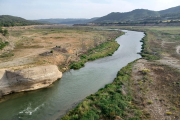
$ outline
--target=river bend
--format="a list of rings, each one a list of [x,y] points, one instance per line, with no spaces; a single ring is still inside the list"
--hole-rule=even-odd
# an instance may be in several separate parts
[[[141,47],[142,43],[139,41],[144,37],[144,33],[140,32],[124,30],[125,34],[116,39],[116,40],[120,45],[119,49],[111,56],[99,59],[91,62],[87,62],[84,67],[78,70],[70,70],[69,72],[65,72],[60,80],[55,82],[51,87],[39,90],[28,92],[18,93],[11,95],[9,99],[1,103],[0,104],[0,120],[55,120],[62,115],[76,103],[84,98],[89,95],[96,92],[101,88],[105,86],[105,84],[111,83],[116,76],[117,72],[123,67],[129,63],[142,57],[137,53],[141,51]]]

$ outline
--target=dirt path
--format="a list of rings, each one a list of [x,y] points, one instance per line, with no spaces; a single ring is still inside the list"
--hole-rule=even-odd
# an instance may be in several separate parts
[[[167,65],[171,67],[176,68],[180,71],[180,60],[176,59],[177,58],[172,57],[168,54],[163,54],[164,57],[157,61],[159,62],[159,63]],[[176,42],[169,42],[162,41],[161,43],[161,47],[164,48],[165,48],[165,44],[171,44],[172,43],[172,44]],[[180,46],[177,46],[176,49],[176,53],[179,54],[180,54]]]
[[[164,48],[165,46],[165,44],[172,44],[176,42],[168,42],[162,41],[161,43],[161,47]]]

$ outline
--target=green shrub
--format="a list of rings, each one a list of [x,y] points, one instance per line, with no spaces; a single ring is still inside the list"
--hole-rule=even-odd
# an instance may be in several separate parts
[[[146,103],[150,104],[153,104],[153,101],[150,100]]]
[[[73,119],[76,120],[78,120],[78,115],[73,115]]]
[[[6,29],[3,31],[3,35],[6,36],[8,34],[8,30]]]
[[[70,66],[71,69],[81,69],[79,68],[84,67],[85,63],[83,61],[79,61],[81,62],[74,63],[73,62]]]
[[[9,44],[9,42],[0,42],[0,47],[1,51],[3,48]]]
[[[81,60],[84,59],[86,59],[87,56],[86,55],[82,55],[80,56]]]
[[[143,68],[142,73],[146,74],[147,73],[151,71],[148,69],[144,69]]]
[[[172,115],[172,112],[166,112],[167,115]]]
[[[0,25],[0,33],[3,33],[2,27]]]
[[[4,36],[8,35],[8,30],[7,29],[3,30],[2,29],[0,26],[0,34],[1,32]]]

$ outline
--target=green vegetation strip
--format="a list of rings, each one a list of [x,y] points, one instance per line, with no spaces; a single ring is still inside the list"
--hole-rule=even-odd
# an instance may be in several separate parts
[[[72,63],[70,66],[71,69],[78,69],[84,66],[85,62],[92,60],[93,60],[104,57],[109,56],[110,56],[118,49],[119,45],[116,41],[109,41],[104,43],[103,43],[100,45],[88,51],[88,54],[84,54],[80,56],[81,60],[77,62]]]
[[[125,120],[140,120],[140,118],[142,114],[142,112],[135,107],[135,106],[130,102],[134,100],[132,98],[130,86],[128,86],[131,81],[132,64],[135,62],[131,62],[127,66],[123,68],[117,73],[117,77],[115,78],[113,83],[109,84],[106,85],[105,88],[101,88],[99,91],[94,94],[92,94],[89,96],[73,110],[69,111],[70,112],[61,119],[63,120],[87,120],[106,119],[121,119],[121,118]],[[123,88],[127,89],[125,95]]]
[[[84,67],[85,63],[85,62],[93,60],[100,58],[102,58],[108,56],[112,56],[114,52],[118,49],[120,45],[114,40],[116,39],[113,39],[113,40],[105,42],[106,43],[103,43],[92,49],[88,50],[87,54],[83,54],[80,56],[81,60],[77,62],[73,62],[70,66],[71,69],[81,69],[79,68]],[[121,33],[122,36],[125,33]]]
[[[160,57],[155,51],[154,54],[150,48],[149,42],[148,39],[148,35],[145,31],[145,37],[142,38],[141,42],[143,42],[142,46],[141,55],[144,59],[149,60],[159,60],[160,58]]]

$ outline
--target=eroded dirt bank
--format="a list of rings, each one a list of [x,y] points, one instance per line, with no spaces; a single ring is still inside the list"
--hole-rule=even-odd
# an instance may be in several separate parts
[[[2,97],[4,95],[11,94],[9,93],[25,91],[35,90],[46,87],[52,84],[53,82],[62,77],[62,72],[59,71],[57,66],[55,65],[50,65],[46,66],[42,66],[30,68],[15,71],[2,69],[0,71],[0,97]]]

